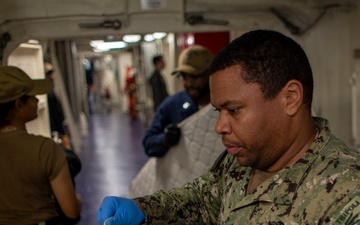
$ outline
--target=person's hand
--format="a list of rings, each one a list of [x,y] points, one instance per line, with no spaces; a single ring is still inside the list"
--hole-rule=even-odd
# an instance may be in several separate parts
[[[163,141],[164,145],[168,147],[173,146],[177,144],[178,144],[179,140],[180,140],[181,132],[180,128],[175,124],[170,124],[166,126],[164,130],[164,137]]]
[[[104,198],[102,203],[97,213],[97,220],[99,225],[139,225],[144,221],[145,217],[144,215],[137,205],[134,200],[126,198],[112,196],[108,196]]]

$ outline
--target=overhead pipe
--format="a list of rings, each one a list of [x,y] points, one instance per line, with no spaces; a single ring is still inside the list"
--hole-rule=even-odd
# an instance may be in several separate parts
[[[300,29],[299,27],[295,25],[289,20],[278,10],[272,7],[270,9],[272,13],[273,13],[283,22],[285,26],[292,34],[297,35],[301,34]]]

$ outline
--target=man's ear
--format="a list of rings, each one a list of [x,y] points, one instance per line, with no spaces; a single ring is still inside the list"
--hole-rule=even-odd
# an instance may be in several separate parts
[[[302,103],[303,99],[303,87],[301,83],[299,81],[295,80],[290,80],[286,85],[283,90],[285,91],[286,101],[286,111],[289,116],[292,116],[296,114],[300,107]]]

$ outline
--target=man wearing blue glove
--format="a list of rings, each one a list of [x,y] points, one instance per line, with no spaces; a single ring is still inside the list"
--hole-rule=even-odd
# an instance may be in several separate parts
[[[208,69],[213,58],[213,54],[205,47],[198,45],[194,45],[182,51],[179,57],[178,67],[171,73],[183,81],[184,90],[166,98],[161,104],[155,114],[152,124],[146,132],[142,142],[144,147],[145,152],[148,156],[159,157],[164,156],[170,147],[178,144],[181,135],[181,131],[177,124],[193,114],[210,102],[209,77]]]
[[[220,51],[210,66],[210,81],[211,103],[219,114],[215,130],[221,136],[226,149],[210,169],[201,176],[181,187],[165,191],[161,190],[150,195],[131,199],[112,197],[103,202],[98,213],[98,222],[102,225],[106,217],[110,216],[114,218],[112,224],[128,224],[137,225],[143,222],[147,224],[157,223],[168,224],[360,224],[360,153],[335,137],[329,127],[329,121],[324,118],[310,116],[313,92],[313,76],[309,61],[301,46],[291,39],[275,31],[255,30],[240,36]]]
[[[117,197],[113,196],[109,196],[104,198],[102,205],[98,210],[97,219],[100,225],[123,225],[140,224],[144,221],[145,217],[143,213],[139,208],[136,203],[136,202],[130,199]]]

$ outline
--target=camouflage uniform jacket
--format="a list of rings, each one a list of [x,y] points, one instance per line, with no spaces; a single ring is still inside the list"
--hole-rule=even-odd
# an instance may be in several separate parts
[[[175,188],[168,191],[159,191],[151,195],[135,199],[144,207],[147,224],[255,224],[284,224],[288,225],[303,224],[360,224],[360,174],[359,153],[349,148],[341,141],[331,134],[327,120],[320,118],[314,118],[315,123],[321,129],[319,134],[310,147],[304,157],[291,166],[285,168],[269,178],[249,194],[245,195],[252,169],[248,167],[243,167],[238,165],[234,156],[226,154],[220,162],[200,177],[180,188]]]

